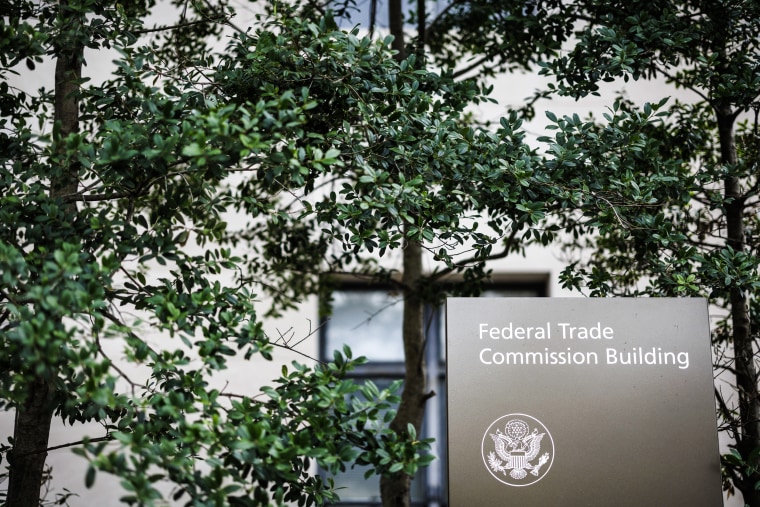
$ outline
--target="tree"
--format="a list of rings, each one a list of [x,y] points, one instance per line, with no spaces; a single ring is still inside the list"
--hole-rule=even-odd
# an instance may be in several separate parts
[[[474,294],[488,277],[486,262],[520,251],[530,241],[549,242],[554,231],[532,228],[541,222],[554,189],[538,170],[536,155],[525,145],[516,116],[503,120],[496,133],[467,125],[465,107],[483,101],[485,89],[472,80],[457,81],[450,69],[435,74],[427,69],[425,52],[406,48],[398,17],[399,4],[390,2],[393,36],[381,43],[388,64],[381,72],[365,56],[371,45],[368,39],[359,39],[357,30],[347,34],[355,48],[348,52],[336,51],[335,38],[340,36],[326,24],[312,29],[319,40],[314,45],[275,36],[283,26],[252,36],[241,34],[228,52],[230,57],[213,79],[220,102],[250,100],[270,90],[292,90],[292,99],[302,105],[314,100],[306,121],[320,126],[318,139],[325,144],[320,155],[334,163],[327,170],[319,166],[295,168],[275,174],[262,172],[240,183],[233,201],[243,203],[252,196],[255,204],[244,206],[247,214],[255,214],[257,196],[281,191],[279,221],[256,220],[229,241],[246,243],[251,251],[249,271],[265,277],[277,304],[290,304],[308,294],[329,293],[331,276],[347,273],[393,284],[404,294],[403,341],[406,368],[401,403],[390,428],[404,437],[410,426],[420,432],[427,399],[434,394],[425,389],[425,327],[422,310],[425,303],[441,304],[444,294],[440,283],[456,274],[462,282],[453,289],[462,294]],[[408,505],[411,475],[401,470],[381,480],[383,505]],[[303,154],[301,124],[280,124],[281,149],[294,155]],[[401,278],[378,259],[401,250]],[[314,3],[291,6],[293,18],[314,16]],[[289,8],[279,2],[275,8],[281,13]],[[251,55],[251,48],[270,50]],[[434,266],[423,272],[423,260]],[[238,67],[243,58],[247,68]]]
[[[403,279],[395,281],[406,295],[404,337],[407,373],[399,420],[417,424],[424,414],[423,363],[418,354],[425,341],[418,302],[439,297],[434,283],[455,271],[474,283],[486,278],[488,259],[517,252],[531,241],[550,242],[560,229],[569,236],[568,248],[593,253],[588,263],[574,263],[565,274],[565,284],[598,295],[706,295],[730,316],[716,331],[716,344],[731,344],[730,362],[719,366],[736,375],[736,400],[718,395],[720,411],[737,445],[734,453],[724,457],[727,489],[737,486],[749,505],[757,505],[758,418],[757,377],[751,321],[757,283],[754,232],[756,227],[757,151],[756,118],[735,128],[741,113],[757,112],[757,6],[752,2],[631,2],[624,4],[591,1],[451,2],[431,20],[422,1],[411,6],[411,17],[405,21],[403,3],[393,0],[388,3],[392,47],[401,66],[423,72],[431,64],[443,69],[441,89],[459,90],[460,98],[478,89],[453,78],[474,75],[477,80],[507,70],[539,64],[558,82],[537,94],[520,113],[531,116],[537,100],[558,94],[580,97],[597,92],[601,84],[618,80],[662,79],[694,92],[701,100],[674,103],[667,108],[658,96],[640,111],[622,99],[611,106],[602,123],[547,115],[556,132],[542,161],[524,147],[514,117],[503,121],[490,157],[471,159],[464,166],[493,167],[487,160],[503,160],[512,176],[503,178],[501,189],[447,187],[449,181],[488,181],[488,174],[460,172],[460,167],[426,155],[439,153],[440,137],[430,147],[426,130],[407,126],[408,101],[380,112],[394,123],[373,128],[351,145],[363,149],[356,161],[345,162],[346,148],[333,141],[347,169],[331,181],[337,190],[325,201],[310,203],[301,194],[294,199],[304,210],[296,227],[274,231],[273,238],[295,237],[288,231],[299,230],[299,242],[285,251],[262,246],[259,264],[269,256],[298,279],[282,278],[279,284],[305,293],[316,291],[325,274],[348,271],[368,276],[389,277],[389,273],[372,265],[374,258],[359,254],[403,246]],[[384,480],[384,505],[404,505],[409,479],[401,474]],[[336,109],[352,113],[342,123],[324,127],[329,138],[343,129],[354,128],[354,103],[332,96]],[[446,96],[447,109],[436,127],[450,120],[461,125],[461,103]],[[464,229],[457,217],[484,214],[491,230]],[[457,141],[446,160],[471,157],[478,148]],[[407,207],[388,205],[415,192],[409,218],[392,214]],[[463,262],[454,254],[471,237],[475,242],[474,256]],[[385,145],[378,142],[393,138],[375,134],[408,129],[410,136]],[[423,274],[420,261],[425,250],[440,265]],[[380,144],[385,147],[375,168],[364,151]],[[439,191],[444,191],[454,212],[440,213]],[[373,103],[371,95],[357,106],[362,113]],[[407,187],[418,175],[423,179],[420,188]],[[457,289],[477,292],[477,282]],[[314,83],[302,74],[294,82]],[[409,37],[408,26],[416,27],[416,37]],[[489,191],[504,192],[498,201]],[[338,74],[332,81],[345,81],[348,77]]]
[[[739,489],[746,505],[760,506],[758,459],[760,452],[760,400],[758,396],[757,332],[758,246],[758,110],[760,8],[756,2],[735,0],[729,1],[585,2],[536,2],[537,8],[556,9],[572,24],[576,42],[564,56],[544,63],[545,73],[558,79],[552,92],[578,97],[597,93],[604,82],[659,79],[671,84],[676,96],[689,91],[695,99],[663,101],[656,105],[658,121],[648,125],[631,119],[639,116],[624,99],[609,109],[606,126],[576,118],[553,119],[557,156],[553,177],[594,194],[608,204],[606,213],[593,216],[570,213],[559,224],[576,235],[567,243],[571,249],[586,248],[594,252],[586,262],[577,262],[566,271],[566,285],[580,288],[583,284],[592,295],[700,295],[726,311],[714,334],[719,362],[715,368],[736,378],[731,391],[716,390],[719,414],[735,446],[723,459],[725,490]],[[610,149],[604,138],[626,140],[621,149]],[[581,236],[597,226],[596,235]]]
[[[476,293],[488,274],[487,261],[519,252],[529,241],[548,243],[563,224],[580,230],[586,223],[545,224],[546,216],[580,208],[604,227],[617,217],[606,204],[615,196],[631,197],[625,184],[601,194],[584,192],[589,184],[572,170],[575,154],[562,136],[551,145],[556,155],[544,162],[524,143],[516,113],[493,132],[467,124],[466,106],[485,100],[485,89],[472,80],[456,81],[452,63],[432,73],[419,43],[407,53],[400,38],[375,41],[338,29],[330,15],[274,3],[255,30],[238,30],[224,53],[207,52],[204,38],[216,38],[228,14],[223,4],[190,3],[197,16],[160,30],[143,28],[139,19],[151,3],[113,6],[91,0],[58,3],[19,3],[3,21],[3,73],[25,60],[32,68],[43,53],[53,55],[58,67],[55,92],[31,96],[3,84],[3,220],[2,398],[5,407],[17,409],[19,425],[11,447],[5,447],[11,476],[7,504],[35,505],[50,418],[56,413],[71,422],[95,420],[105,425],[106,435],[83,441],[80,452],[93,462],[86,483],[100,470],[118,474],[130,492],[125,501],[149,504],[161,496],[152,483],[160,477],[175,485],[177,495],[212,504],[258,505],[270,501],[318,502],[335,496],[307,467],[312,460],[334,472],[356,460],[385,475],[383,493],[385,505],[408,505],[410,475],[430,458],[420,456],[419,432],[425,405],[422,304],[443,298],[439,282],[458,273],[458,293]],[[359,388],[341,378],[351,363],[340,355],[326,368],[286,370],[279,390],[266,389],[267,401],[258,402],[210,388],[209,380],[238,348],[245,356],[270,355],[274,345],[262,334],[249,286],[270,291],[277,311],[329,286],[329,275],[347,272],[387,280],[405,292],[404,342],[407,370],[399,407],[388,428],[369,425],[391,398],[369,384],[361,390],[366,400],[343,401]],[[114,46],[121,52],[113,80],[87,86],[81,75],[85,50]],[[104,351],[105,340],[122,337],[127,361],[146,371],[147,381],[136,380]],[[180,346],[152,346],[131,312]],[[629,150],[631,140],[612,129],[599,145],[609,152]],[[377,265],[378,258],[401,251],[404,277]],[[620,115],[622,128],[646,130],[652,110],[642,115]],[[498,4],[513,27],[516,18],[538,24],[533,12]],[[223,213],[233,210],[245,214],[248,224],[244,231],[228,230]],[[549,34],[536,55],[550,54],[567,31]],[[240,259],[230,249],[211,246],[219,240],[252,252]],[[144,270],[155,264],[167,266],[160,280],[151,280]],[[137,45],[139,35],[164,34],[150,44]],[[475,38],[471,52],[493,41]],[[523,66],[539,57],[526,54],[517,61]],[[524,40],[531,40],[545,32],[531,29]],[[245,273],[226,282],[223,273]],[[423,257],[435,267],[423,273]],[[201,458],[209,471],[198,473]]]
[[[657,79],[672,84],[676,96],[688,91],[694,99],[663,102],[657,96],[640,111],[624,99],[613,104],[602,122],[547,116],[556,135],[542,140],[549,143],[543,163],[552,182],[567,189],[564,214],[554,214],[548,206],[545,214],[569,236],[568,250],[587,253],[565,271],[566,287],[584,288],[592,295],[702,295],[726,311],[726,318],[717,325],[714,336],[719,360],[715,370],[736,376],[732,392],[716,391],[719,414],[736,446],[723,460],[725,487],[731,493],[736,486],[748,505],[760,505],[758,465],[760,446],[756,317],[757,266],[758,106],[758,5],[750,1],[700,1],[616,2],[541,0],[534,2],[451,2],[421,33],[429,57],[443,67],[453,68],[462,54],[469,56],[474,66],[458,65],[463,74],[478,66],[485,74],[537,63],[557,82],[536,94],[521,113],[532,117],[537,100],[561,95],[579,98],[596,93],[607,83]]]
[[[304,506],[338,498],[329,485],[311,471],[311,462],[333,472],[355,463],[370,464],[377,473],[401,470],[411,474],[426,459],[412,429],[406,440],[374,423],[394,404],[394,395],[369,384],[359,387],[343,377],[356,362],[346,350],[326,365],[284,367],[276,388],[264,388],[258,398],[212,387],[232,356],[271,358],[276,345],[263,333],[250,285],[235,277],[243,262],[228,249],[213,244],[226,234],[224,214],[232,205],[221,184],[234,173],[279,174],[283,169],[337,165],[305,119],[305,112],[319,104],[299,101],[288,91],[266,88],[260,96],[236,105],[212,103],[204,69],[214,61],[203,40],[218,35],[229,14],[225,7],[194,3],[171,28],[146,29],[140,20],[155,2],[114,3],[91,0],[3,3],[1,73],[7,77],[25,63],[31,76],[46,55],[55,62],[55,88],[31,94],[14,87],[5,79],[0,84],[0,302],[0,407],[17,414],[13,438],[0,445],[0,457],[9,477],[4,503],[16,507],[39,505],[51,420],[58,416],[71,425],[96,420],[105,431],[78,442],[74,451],[91,461],[84,483],[91,486],[99,471],[117,475],[126,491],[125,504],[155,505],[164,502],[157,482],[171,484],[173,499],[205,505],[264,505],[294,502]],[[89,83],[83,72],[86,52],[113,48],[120,54],[112,78],[100,84]],[[279,216],[267,193],[245,199],[248,206],[275,223]],[[280,127],[300,125],[301,153],[283,150]],[[286,41],[311,44],[309,24],[300,23],[279,34]],[[384,51],[367,49],[368,65],[383,67]],[[346,37],[335,39],[336,51],[353,51],[356,45]],[[151,43],[138,43],[145,34],[162,34]],[[163,268],[158,279],[149,273],[156,265]],[[115,342],[123,358],[112,357]]]

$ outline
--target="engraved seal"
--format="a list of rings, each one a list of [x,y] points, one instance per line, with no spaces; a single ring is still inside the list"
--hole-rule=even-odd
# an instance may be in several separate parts
[[[528,486],[536,483],[546,475],[553,464],[554,456],[554,441],[546,426],[537,419],[529,415],[516,413],[505,415],[495,420],[487,429],[483,437],[481,450],[485,466],[494,478],[509,486]]]

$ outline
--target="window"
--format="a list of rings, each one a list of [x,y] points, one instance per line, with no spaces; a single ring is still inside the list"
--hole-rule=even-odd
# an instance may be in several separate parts
[[[332,316],[322,326],[320,336],[320,354],[323,359],[331,359],[334,350],[342,348],[345,343],[350,346],[355,357],[365,356],[370,360],[352,373],[357,380],[370,379],[380,387],[387,387],[392,381],[403,377],[404,370],[401,328],[403,308],[402,294],[387,286],[345,283],[331,297]],[[427,401],[423,436],[436,438],[431,451],[439,458],[413,479],[412,500],[416,506],[439,507],[447,506],[446,441],[446,409],[444,311],[442,307],[430,307],[426,309],[427,359],[428,388],[437,394]],[[342,507],[381,505],[378,477],[364,480],[364,470],[357,467],[334,478],[338,488]],[[535,276],[521,280],[507,279],[493,285],[482,295],[487,296],[511,296],[530,297],[547,296],[547,276]]]
[[[358,0],[354,5],[349,7],[348,11],[346,16],[338,20],[339,24],[348,29],[352,28],[357,25],[368,29],[370,23],[373,0]],[[389,24],[388,15],[388,2],[385,0],[376,0],[374,7],[375,9],[375,21],[376,27],[383,28],[387,28]],[[428,16],[433,19],[450,5],[450,0],[429,0],[425,3]],[[416,2],[409,0],[402,0],[402,11],[405,15],[411,11],[416,9]],[[346,2],[333,2],[332,7],[339,10]]]

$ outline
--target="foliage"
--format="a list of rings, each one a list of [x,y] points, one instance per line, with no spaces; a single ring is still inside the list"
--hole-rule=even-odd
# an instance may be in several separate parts
[[[430,57],[445,67],[444,71],[430,72],[426,53],[409,50],[409,58],[399,58],[389,38],[376,43],[359,38],[357,29],[347,33],[336,30],[329,17],[319,23],[303,23],[295,7],[293,13],[253,33],[238,34],[213,78],[215,103],[237,103],[241,108],[279,92],[304,109],[303,117],[276,118],[282,157],[300,160],[287,167],[264,167],[232,189],[234,202],[243,203],[246,214],[256,216],[261,195],[275,195],[276,221],[262,215],[228,240],[235,246],[245,244],[252,253],[246,260],[254,281],[263,283],[275,299],[274,313],[309,294],[319,293],[328,301],[332,278],[347,274],[392,284],[405,294],[403,334],[406,374],[399,416],[390,426],[401,433],[420,426],[426,400],[423,351],[425,339],[421,311],[414,312],[420,301],[440,303],[443,295],[441,280],[462,282],[446,286],[457,294],[477,294],[489,277],[489,261],[522,252],[530,243],[550,244],[563,226],[580,234],[598,227],[617,227],[615,206],[629,202],[629,190],[623,182],[605,189],[601,181],[592,184],[572,170],[578,154],[560,138],[549,142],[553,153],[543,161],[526,145],[517,114],[503,119],[493,131],[466,125],[467,107],[488,100],[477,80],[455,80],[456,51]],[[543,55],[552,53],[569,34],[548,32],[539,18],[531,18],[530,33],[499,41],[496,32],[486,32],[462,53],[487,45],[486,61],[500,48],[542,38],[541,46],[521,46],[514,62],[505,57],[494,69],[528,65]],[[628,152],[631,138],[618,132],[632,124],[643,131],[657,112],[655,105],[639,113],[619,114],[597,140],[581,147],[601,152]],[[400,499],[408,495],[408,476],[381,491],[385,505],[407,505]],[[563,218],[577,211],[595,219],[577,224],[565,222]],[[519,8],[520,17],[510,16],[510,27],[531,16]],[[381,54],[382,67],[375,66],[373,54]],[[307,143],[301,132],[313,124]],[[635,159],[626,159],[625,166],[631,171]],[[278,3],[277,10],[287,12],[287,7]],[[443,41],[444,46],[466,42]],[[426,271],[421,273],[423,251]],[[482,18],[480,9],[471,19]],[[328,159],[329,169],[319,162]]]
[[[650,150],[642,155],[640,143],[633,143],[628,156],[640,156],[643,160],[634,166],[639,175],[629,170],[619,175],[618,163],[608,164],[609,154],[590,156],[577,168],[578,174],[591,167],[604,170],[604,177],[616,177],[628,184],[634,201],[644,191],[653,193],[651,205],[621,210],[621,220],[631,221],[632,226],[606,230],[598,245],[601,252],[616,252],[608,258],[596,256],[600,267],[611,261],[610,277],[619,272],[623,263],[630,262],[636,277],[650,277],[650,292],[665,294],[698,294],[707,289],[717,297],[726,298],[726,288],[738,287],[752,291],[758,283],[751,275],[754,236],[747,236],[749,244],[746,252],[735,252],[730,245],[724,245],[726,205],[731,198],[723,192],[724,179],[731,177],[742,178],[744,191],[741,197],[751,207],[757,183],[754,170],[757,160],[753,152],[756,148],[755,124],[751,120],[738,125],[739,159],[732,165],[721,159],[717,115],[716,111],[722,103],[730,104],[732,117],[755,108],[754,97],[744,80],[731,81],[733,72],[717,68],[716,61],[707,59],[693,43],[683,49],[672,41],[668,42],[668,53],[647,59],[628,57],[620,44],[630,45],[629,52],[642,53],[646,50],[622,36],[616,37],[617,30],[622,33],[644,30],[634,16],[625,20],[635,26],[607,27],[585,33],[591,39],[582,43],[598,47],[605,43],[606,50],[600,58],[605,64],[596,65],[598,73],[591,76],[578,70],[580,60],[586,68],[591,56],[581,53],[586,46],[579,46],[572,57],[546,67],[569,81],[561,92],[586,94],[599,88],[598,82],[620,74],[624,77],[642,78],[647,75],[664,75],[678,87],[700,91],[705,100],[686,103],[671,101],[669,107],[658,115],[662,121],[635,132],[628,128],[621,129],[621,135],[646,137]],[[578,137],[594,142],[582,131],[596,128],[592,123],[558,125],[559,137],[574,146],[579,143]],[[729,61],[746,75],[758,72],[757,67],[745,62],[751,53],[742,50]],[[664,21],[658,32],[645,34],[650,38],[662,38],[665,31],[686,39],[684,32],[691,30],[690,38],[697,38],[693,27],[683,27],[677,32]],[[696,285],[704,289],[694,290],[676,281],[676,275],[698,276]],[[633,284],[614,277],[617,292],[637,289]],[[756,215],[748,207],[745,220],[749,231],[753,231]],[[719,93],[712,93],[718,80],[730,81],[733,87],[720,86]],[[677,74],[669,72],[670,59],[681,64]],[[750,44],[749,35],[739,32],[731,35]],[[613,114],[631,108],[624,102],[619,104]],[[728,71],[729,75],[713,76],[705,83],[703,76]],[[692,273],[672,268],[682,262]],[[673,55],[678,49],[697,53]]]
[[[204,37],[219,32],[208,24],[218,18],[201,9],[197,19],[181,18],[169,35],[143,43],[138,37],[149,33],[139,19],[153,3],[112,4],[89,0],[63,2],[19,2],[0,22],[3,37],[0,74],[29,76],[48,54],[58,66],[56,87],[71,86],[72,94],[42,88],[33,94],[3,80],[0,84],[0,299],[0,406],[34,422],[32,440],[47,442],[46,425],[53,413],[70,425],[96,421],[104,433],[87,437],[76,450],[91,462],[84,484],[91,486],[99,471],[118,475],[127,493],[122,502],[152,506],[164,502],[162,484],[169,484],[176,499],[195,505],[315,504],[338,498],[328,482],[313,474],[312,463],[334,472],[354,463],[369,464],[375,473],[413,472],[430,458],[423,455],[427,443],[400,437],[373,422],[391,413],[396,397],[369,384],[360,387],[343,377],[358,362],[338,353],[330,364],[284,370],[276,388],[265,388],[259,396],[233,394],[217,387],[232,357],[271,359],[276,345],[263,333],[251,284],[237,278],[244,261],[229,249],[214,245],[226,235],[230,196],[218,191],[223,182],[238,172],[270,175],[271,186],[259,195],[248,195],[245,202],[254,215],[276,222],[281,214],[272,206],[284,174],[297,179],[303,168],[323,170],[339,162],[304,118],[318,104],[272,87],[246,104],[213,103],[202,66],[214,62],[211,52],[195,52]],[[23,447],[30,436],[17,430],[0,455],[12,478],[6,501],[35,500],[42,477],[30,477],[37,490],[13,491],[13,473],[34,455],[44,457],[46,447]],[[85,49],[114,48],[119,54],[113,77],[99,84],[78,77]],[[168,60],[167,44],[176,44],[195,60]],[[300,151],[285,150],[284,140],[298,127]],[[309,44],[302,33],[283,33],[282,37]],[[368,54],[370,68],[383,55]],[[335,50],[354,51],[353,44]]]
[[[487,260],[518,252],[532,242],[550,243],[562,232],[570,252],[584,252],[563,274],[564,285],[595,295],[706,296],[727,315],[714,334],[719,356],[730,358],[716,368],[736,377],[733,393],[717,396],[725,427],[736,443],[736,453],[724,457],[725,487],[740,489],[748,505],[760,505],[757,458],[760,441],[754,295],[760,284],[757,271],[757,165],[758,13],[756,2],[742,0],[697,2],[536,1],[532,2],[453,2],[430,20],[424,11],[410,14],[418,29],[397,69],[365,76],[361,61],[334,54],[326,41],[316,53],[272,43],[279,64],[276,68],[256,67],[255,76],[330,104],[335,115],[315,115],[324,126],[322,139],[341,164],[299,192],[292,186],[281,187],[291,197],[275,227],[254,224],[241,239],[267,238],[249,264],[259,273],[274,273],[274,291],[293,290],[291,296],[318,291],[324,274],[345,273],[392,279],[392,274],[374,262],[398,247],[419,244],[429,252],[431,270],[410,286],[401,284],[407,298],[436,298],[435,281],[457,271],[467,283],[456,289],[473,294],[488,273]],[[526,68],[537,62],[557,81],[531,99],[521,113],[530,117],[537,100],[558,95],[581,97],[598,93],[606,83],[657,79],[694,94],[694,100],[652,100],[639,109],[621,97],[601,119],[547,115],[554,135],[545,137],[546,155],[540,158],[524,145],[516,115],[502,121],[493,134],[461,125],[465,103],[482,101],[484,90],[472,82],[506,69]],[[239,85],[256,79],[243,73],[232,79],[229,100],[238,101],[250,93]],[[241,195],[261,193],[261,179],[240,185]],[[391,101],[375,101],[377,91],[390,94]],[[425,71],[429,63],[444,70],[438,75]],[[421,101],[418,92],[438,90]],[[453,80],[477,72],[474,80]]]
[[[232,245],[245,245],[252,253],[247,259],[248,271],[274,296],[273,314],[311,294],[319,293],[328,302],[333,279],[345,275],[385,282],[404,293],[402,332],[405,365],[404,388],[396,416],[390,423],[391,430],[411,440],[421,430],[426,400],[434,394],[425,390],[423,302],[442,303],[443,293],[440,281],[453,275],[463,282],[452,286],[458,294],[475,294],[488,277],[487,260],[514,254],[530,241],[550,242],[555,228],[538,229],[555,188],[541,173],[535,153],[526,145],[516,115],[504,120],[495,132],[467,125],[467,107],[483,102],[487,91],[473,80],[455,81],[452,71],[430,71],[423,54],[404,51],[399,32],[378,42],[359,37],[359,31],[339,32],[328,14],[321,22],[304,23],[299,4],[290,9],[278,2],[277,11],[287,14],[253,33],[238,34],[213,79],[217,103],[237,103],[241,108],[277,93],[303,108],[303,117],[276,118],[280,140],[277,156],[300,162],[275,168],[263,167],[232,190],[233,202],[242,203],[247,214],[256,217],[260,195],[275,195],[276,220],[261,216],[228,238]],[[399,471],[381,479],[383,505],[406,506],[410,502],[410,474]],[[306,139],[301,132],[311,127]],[[422,271],[423,258],[429,269]]]
[[[403,441],[374,422],[382,412],[388,413],[398,398],[368,383],[361,387],[343,377],[356,364],[336,352],[335,362],[312,369],[296,363],[292,372],[285,367],[276,387],[263,387],[261,397],[231,395],[209,387],[200,372],[190,371],[182,375],[167,376],[160,389],[125,408],[109,435],[122,446],[115,453],[107,442],[87,443],[76,451],[92,461],[85,482],[92,483],[96,469],[117,475],[128,493],[121,501],[144,504],[161,500],[162,495],[154,484],[157,479],[167,481],[173,486],[171,498],[201,505],[282,505],[292,501],[302,506],[338,500],[336,492],[311,468],[312,462],[331,474],[345,469],[347,462],[368,465],[373,473],[382,473],[398,467],[412,473],[423,462],[418,443]],[[146,476],[146,470],[163,470]],[[208,471],[199,475],[199,464]]]
[[[328,21],[300,28],[300,19],[293,16],[254,36],[240,33],[214,79],[219,103],[260,101],[277,92],[304,110],[303,117],[274,118],[281,141],[277,156],[298,160],[276,168],[260,167],[253,178],[243,179],[233,191],[234,201],[243,204],[246,212],[255,215],[261,194],[280,196],[278,220],[256,220],[230,241],[247,241],[253,253],[249,258],[250,272],[270,275],[277,302],[285,305],[320,288],[321,275],[351,271],[381,278],[390,274],[374,261],[401,248],[405,240],[420,241],[440,266],[432,279],[453,271],[470,272],[480,268],[477,259],[487,258],[500,244],[515,248],[508,240],[511,234],[530,235],[529,226],[540,222],[549,185],[530,185],[541,177],[535,173],[536,156],[524,142],[518,119],[505,119],[496,133],[463,124],[466,106],[487,100],[474,82],[456,82],[448,75],[424,70],[413,57],[397,63],[391,56],[390,39],[375,43],[352,32],[337,32]],[[301,39],[288,39],[291,30],[299,30]],[[467,251],[468,262],[459,262]],[[303,130],[310,130],[305,142]],[[485,215],[486,226],[478,222]]]
[[[490,79],[501,73],[518,70],[533,70],[535,65],[545,59],[551,59],[569,38],[573,20],[562,1],[529,2],[510,0],[477,0],[471,1],[451,2],[433,16],[427,16],[424,40],[427,55],[435,65],[453,69],[457,75],[473,75],[475,79]]]
[[[568,287],[584,288],[592,295],[703,296],[724,313],[714,332],[718,372],[736,381],[730,390],[716,390],[722,425],[736,445],[723,461],[725,487],[730,493],[739,488],[747,505],[760,505],[758,490],[759,415],[756,314],[756,298],[760,286],[758,250],[758,118],[757,85],[760,80],[758,32],[760,15],[756,1],[705,2],[666,1],[609,3],[592,1],[567,3],[563,12],[574,20],[575,45],[561,57],[543,63],[544,73],[558,79],[549,92],[576,97],[599,93],[604,83],[655,80],[671,84],[676,98],[643,108],[654,113],[657,121],[644,124],[631,120],[639,115],[628,101],[620,100],[605,114],[606,124],[571,118],[553,120],[555,147],[566,161],[555,173],[557,179],[576,181],[609,205],[602,214],[568,214],[558,223],[572,234],[567,244],[570,250],[591,252],[566,269],[563,280]],[[610,135],[625,142],[611,146]],[[620,200],[614,200],[607,193],[612,191]]]
[[[130,502],[150,505],[162,501],[157,482],[168,482],[180,501],[208,505],[312,504],[335,499],[329,483],[311,473],[312,463],[334,472],[354,463],[369,464],[376,473],[408,476],[430,460],[417,436],[426,394],[417,377],[404,382],[419,413],[377,426],[397,399],[369,384],[359,387],[343,379],[354,362],[339,354],[330,365],[284,370],[278,385],[253,398],[214,387],[233,356],[272,358],[275,346],[262,331],[255,291],[273,296],[272,314],[326,288],[329,277],[348,273],[398,283],[408,304],[441,300],[440,281],[457,273],[459,294],[476,294],[489,273],[488,262],[567,235],[571,248],[591,247],[592,255],[567,269],[564,283],[596,295],[707,295],[732,313],[715,338],[733,343],[739,402],[721,405],[738,450],[724,461],[728,480],[747,496],[757,482],[757,380],[751,355],[754,336],[742,318],[757,287],[757,135],[752,116],[734,137],[736,114],[755,110],[757,12],[753,2],[704,3],[506,2],[455,2],[422,30],[405,59],[393,51],[391,38],[375,41],[338,29],[330,14],[316,16],[318,8],[272,3],[254,30],[234,29],[225,3],[189,2],[175,26],[147,30],[139,20],[155,2],[115,4],[93,0],[63,2],[16,2],[2,19],[1,72],[6,78],[25,64],[32,73],[48,54],[60,66],[56,90],[22,91],[3,80],[0,84],[0,299],[0,405],[31,419],[55,413],[71,424],[97,420],[105,433],[82,442],[78,451],[92,463],[84,482],[90,484],[101,471],[120,475]],[[546,156],[525,145],[517,112],[490,131],[467,124],[468,108],[488,100],[478,79],[456,80],[461,74],[527,67],[540,61],[558,83],[536,96],[597,94],[601,82],[660,77],[698,93],[703,102],[653,101],[639,110],[621,99],[600,122],[547,114],[555,134],[546,141]],[[86,50],[117,50],[114,76],[94,84],[80,76]],[[43,449],[23,445],[20,431],[2,452],[10,471]],[[398,281],[393,256],[403,255],[405,276],[419,247],[430,271]],[[219,39],[223,25],[235,32],[224,51],[210,50],[206,39]],[[405,339],[409,368],[421,370],[422,360],[407,353],[425,340]],[[553,55],[571,39],[578,42],[558,59]]]
[[[418,39],[408,44],[411,53],[424,46],[426,59],[458,75],[489,77],[495,72],[538,65],[556,81],[530,98],[520,112],[531,118],[540,99],[562,96],[581,97],[600,94],[614,83],[655,80],[673,85],[672,99],[653,96],[641,110],[621,96],[602,118],[558,117],[548,114],[552,135],[541,140],[547,144],[544,160],[545,177],[557,185],[555,199],[547,199],[542,209],[550,227],[563,230],[567,251],[578,259],[562,274],[565,285],[593,295],[705,296],[726,316],[715,328],[717,371],[737,379],[730,392],[718,392],[717,399],[723,426],[737,445],[724,459],[726,490],[740,489],[747,505],[760,505],[758,459],[760,452],[760,399],[758,393],[757,337],[758,243],[758,85],[760,78],[758,35],[760,15],[757,3],[749,0],[708,1],[672,0],[627,2],[542,0],[527,2],[450,2],[432,17],[415,10],[409,20],[417,22]]]

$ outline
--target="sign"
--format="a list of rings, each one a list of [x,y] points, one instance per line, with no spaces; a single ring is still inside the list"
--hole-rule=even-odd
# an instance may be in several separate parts
[[[715,507],[723,505],[721,486],[707,302],[702,299],[674,298],[557,298],[448,298],[446,311],[447,359],[449,503],[452,507],[479,505],[630,507],[648,505],[687,505],[691,507]]]

